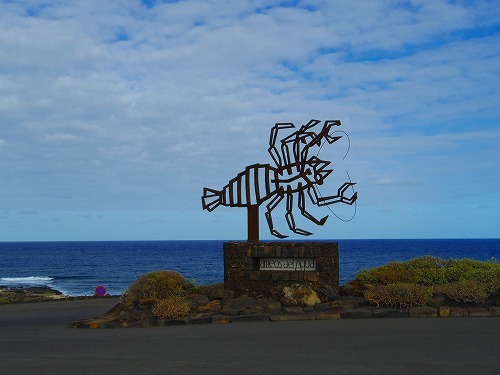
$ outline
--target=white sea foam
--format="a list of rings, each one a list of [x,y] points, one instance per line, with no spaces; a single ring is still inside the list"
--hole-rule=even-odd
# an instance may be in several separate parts
[[[54,279],[54,278],[47,276],[30,276],[26,277],[6,277],[0,278],[0,282],[5,283],[9,285],[18,284],[46,284],[51,283]]]

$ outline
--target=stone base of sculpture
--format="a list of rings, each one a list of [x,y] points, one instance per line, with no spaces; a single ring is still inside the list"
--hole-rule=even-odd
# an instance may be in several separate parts
[[[306,285],[315,291],[323,302],[329,300],[339,292],[339,266],[338,243],[334,242],[225,242],[224,247],[224,288],[235,291],[236,295],[246,294],[252,296],[267,295],[271,296],[273,288],[298,284]]]

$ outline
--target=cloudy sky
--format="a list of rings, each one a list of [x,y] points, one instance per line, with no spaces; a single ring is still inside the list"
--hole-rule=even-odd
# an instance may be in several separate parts
[[[322,228],[303,218],[295,207],[297,225],[314,233],[314,239],[500,237],[500,3],[496,0],[377,0],[315,0],[293,1],[253,0],[152,0],[74,1],[0,0],[0,241],[59,240],[212,239],[237,240],[246,238],[246,209],[219,207],[212,213],[202,210],[200,197],[204,186],[219,189],[251,163],[273,163],[267,152],[270,128],[277,122],[292,122],[299,126],[313,119],[340,119],[351,141],[348,156],[341,160],[348,147],[347,137],[321,151],[320,157],[332,160],[335,170],[321,194],[332,195],[349,174],[359,195],[357,207],[334,205],[329,208],[340,217],[348,220],[357,209],[355,218],[347,223],[338,219],[326,208],[307,207],[317,216],[331,215]],[[290,234],[280,206],[274,213],[275,226],[285,234]],[[261,238],[272,239],[267,228],[261,207]]]

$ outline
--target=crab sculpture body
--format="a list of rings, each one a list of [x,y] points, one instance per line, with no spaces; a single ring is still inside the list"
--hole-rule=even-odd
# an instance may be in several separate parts
[[[220,205],[232,207],[247,207],[249,211],[249,240],[254,241],[258,239],[258,207],[267,201],[265,215],[271,234],[279,238],[287,238],[274,227],[272,213],[275,208],[286,198],[286,211],[285,218],[291,231],[300,235],[311,235],[312,233],[296,226],[293,210],[296,204],[303,216],[317,225],[322,225],[327,221],[328,215],[318,219],[308,212],[306,208],[306,200],[318,206],[324,206],[337,203],[354,204],[357,199],[357,192],[348,197],[344,195],[347,189],[355,184],[351,182],[346,182],[339,187],[336,195],[328,196],[321,196],[317,187],[323,183],[333,170],[327,168],[332,162],[323,160],[312,154],[313,150],[321,147],[323,143],[333,144],[342,136],[334,136],[335,132],[331,128],[342,125],[339,120],[329,120],[325,121],[320,131],[315,133],[315,127],[322,121],[316,120],[312,120],[287,136],[282,138],[277,137],[282,129],[295,129],[295,125],[291,123],[278,123],[273,126],[271,131],[268,151],[275,164],[255,164],[248,166],[220,190],[204,188],[202,199],[202,208],[211,212]],[[257,227],[257,234],[250,235],[252,225]]]

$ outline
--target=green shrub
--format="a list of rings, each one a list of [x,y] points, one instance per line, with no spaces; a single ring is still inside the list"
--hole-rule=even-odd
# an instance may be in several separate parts
[[[486,289],[489,293],[495,293],[500,291],[500,264],[496,260],[488,261],[481,261],[470,259],[452,259],[447,261],[440,258],[429,256],[415,258],[405,262],[391,262],[384,266],[371,269],[364,269],[356,274],[356,279],[363,284],[387,285],[401,282],[406,283],[429,286],[446,284],[463,280],[474,280],[484,285]]]
[[[356,280],[365,285],[369,284],[373,286],[364,292],[365,297],[369,302],[378,306],[397,307],[407,307],[426,304],[432,295],[432,290],[436,295],[441,293],[461,302],[483,302],[491,293],[500,293],[500,263],[494,259],[490,261],[481,261],[470,259],[456,259],[446,260],[430,256],[416,258],[405,262],[392,262],[380,267],[362,270],[356,274]]]
[[[193,283],[188,281],[178,273],[174,271],[152,271],[141,276],[132,284],[128,287],[123,296],[123,301],[136,301],[140,299],[163,299],[171,297],[181,297],[193,289]]]
[[[371,304],[375,304],[378,307],[392,307],[407,308],[424,305],[429,301],[432,295],[432,289],[428,287],[413,284],[403,283],[394,283],[396,284],[382,285],[376,285],[364,292],[364,296]]]
[[[193,278],[192,280],[186,280],[187,284],[185,287],[185,292],[187,293],[191,293],[196,290],[200,287]]]
[[[455,282],[465,280],[474,280],[484,285],[484,286],[489,293],[496,293],[500,292],[500,263],[493,261],[484,262],[471,259],[450,259],[447,269],[449,274],[448,282]]]
[[[447,261],[441,258],[436,257],[432,256],[421,256],[423,257],[418,257],[402,263],[405,263],[409,270],[422,269],[438,269],[446,267]]]
[[[216,284],[200,285],[196,285],[196,286],[192,291],[192,293],[199,294],[207,295],[208,296],[213,290],[218,289],[224,289],[224,283],[214,283]]]
[[[442,285],[438,285],[433,288],[436,294],[442,293],[455,300],[461,302],[473,302],[480,303],[485,301],[489,294],[485,286],[481,283],[475,280],[460,280],[460,281],[449,283]]]
[[[169,298],[160,299],[156,301],[153,305],[151,310],[156,317],[163,318],[180,318],[185,317],[189,314],[190,310],[190,305],[184,297],[167,297]]]
[[[363,269],[356,274],[356,279],[363,284],[384,284],[382,285],[392,284],[400,282],[412,283],[413,275],[407,268],[405,264],[401,262],[394,261],[387,264],[381,267],[374,268],[370,269]]]

